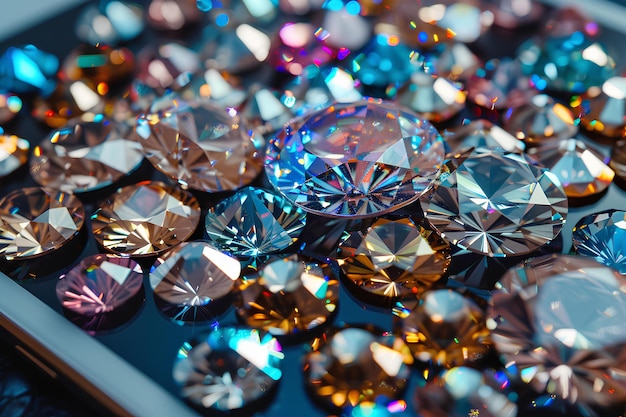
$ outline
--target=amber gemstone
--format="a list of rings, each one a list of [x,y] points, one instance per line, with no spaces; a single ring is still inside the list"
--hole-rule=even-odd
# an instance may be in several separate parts
[[[60,248],[77,235],[84,223],[84,208],[79,199],[73,195],[55,190],[42,188],[23,188],[9,193],[0,200],[0,255],[8,260],[15,259],[26,259],[38,256]]]
[[[109,91],[109,87],[107,83],[102,82],[95,84],[87,80],[59,82],[55,90],[48,98],[38,97],[34,100],[33,116],[42,121],[52,128],[59,128],[66,125],[70,119],[79,118],[88,121],[94,120],[96,117],[104,112],[106,103],[105,98]]]
[[[97,242],[108,251],[134,256],[151,256],[165,251],[189,238],[196,229],[200,219],[200,210],[199,203],[193,195],[180,189],[156,182],[146,182],[121,188],[118,192],[102,203],[92,217],[93,234]]]

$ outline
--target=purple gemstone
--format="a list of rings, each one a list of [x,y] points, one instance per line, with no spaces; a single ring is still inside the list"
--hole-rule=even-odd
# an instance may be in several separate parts
[[[56,287],[57,296],[63,307],[71,312],[86,316],[108,313],[120,308],[136,296],[143,286],[143,274],[140,266],[130,258],[125,258],[107,254],[99,254],[86,258],[60,279]]]

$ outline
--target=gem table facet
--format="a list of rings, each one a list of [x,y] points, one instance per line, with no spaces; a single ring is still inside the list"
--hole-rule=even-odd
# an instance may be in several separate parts
[[[0,178],[4,176],[8,175],[26,163],[28,159],[28,155],[30,147],[30,143],[25,139],[20,138],[14,135],[0,134]]]
[[[336,266],[297,255],[281,258],[272,258],[262,266],[256,274],[246,275],[239,288],[238,315],[248,326],[269,332],[275,336],[286,336],[302,334],[326,323],[338,307],[339,289],[339,281],[336,275]]]
[[[393,220],[378,219],[364,232],[353,232],[339,246],[338,255],[341,267],[346,277],[360,288],[376,296],[392,299],[414,297],[430,287],[444,275],[450,263],[450,248],[448,243],[444,241],[434,232],[416,224],[410,219]]]
[[[297,239],[306,223],[306,213],[301,209],[292,205],[283,197],[271,191],[250,187],[246,187],[231,197],[222,201],[208,212],[206,217],[205,226],[208,238],[217,248],[238,257],[255,257],[278,252],[291,246]]]
[[[229,327],[223,327],[215,330],[196,342],[187,342],[179,350],[173,369],[173,378],[179,386],[182,397],[197,407],[225,411],[235,410],[248,406],[269,393],[282,377],[281,362],[284,357],[281,347],[277,341],[267,333],[252,329]]]
[[[338,104],[315,113],[305,120],[303,124],[290,124],[278,133],[271,141],[266,160],[266,173],[273,186],[298,206],[317,214],[336,217],[370,217],[394,210],[413,201],[428,188],[443,162],[444,150],[442,138],[434,127],[428,122],[391,104],[373,101],[361,101],[353,104]]]
[[[205,242],[184,242],[165,254],[157,260],[150,273],[150,282],[155,295],[170,304],[185,308],[194,308],[207,306],[215,300],[224,297],[232,291],[241,272],[241,264],[235,259],[220,252]]]
[[[535,166],[534,162],[522,155],[476,148],[453,156],[446,164],[435,182],[432,190],[420,199],[426,217],[438,233],[452,244],[479,254],[498,257],[527,254],[548,243],[558,235],[565,221],[568,206],[566,195],[557,177],[546,169]]]
[[[574,228],[572,236],[574,248],[579,255],[591,257],[597,261],[619,271],[621,274],[626,275],[626,212],[617,210],[610,210],[589,215],[581,218]]]
[[[165,251],[189,238],[196,229],[200,219],[200,208],[197,199],[188,192],[156,182],[146,182],[122,188],[103,203],[91,217],[93,234],[97,242],[106,250],[137,257],[154,255]]]
[[[56,286],[57,297],[64,308],[81,315],[92,316],[111,312],[118,309],[138,294],[143,285],[143,274],[141,268],[134,260],[113,255],[98,254],[85,258],[60,279]]]
[[[122,124],[102,119],[97,122],[75,122],[60,129],[52,131],[35,149],[30,165],[31,175],[40,185],[57,188],[63,191],[76,193],[90,191],[110,185],[137,168],[144,158],[141,146],[136,140],[131,140],[132,130]]]
[[[530,260],[511,270],[502,278],[492,299],[492,305],[488,311],[488,324],[491,329],[494,343],[504,362],[517,368],[521,380],[540,393],[544,390],[570,403],[603,406],[621,404],[626,400],[626,354],[624,348],[626,341],[626,327],[623,319],[626,314],[626,279],[617,272],[591,259],[562,255],[550,255]]]
[[[452,290],[443,289],[426,292],[418,306],[408,316],[401,318],[402,337],[413,352],[417,360],[424,362],[432,361],[436,365],[444,367],[453,367],[477,361],[484,358],[492,346],[486,324],[484,312],[471,300]]]
[[[209,192],[233,190],[249,184],[262,171],[264,138],[246,127],[245,123],[236,112],[229,112],[205,101],[196,101],[188,103],[176,101],[173,106],[160,112],[144,115],[138,119],[136,131],[148,159],[158,170],[175,179],[183,186]]]
[[[0,201],[0,255],[8,260],[33,258],[58,249],[78,234],[84,222],[84,208],[79,199],[73,195],[56,190],[44,188],[23,188],[12,192],[4,196]]]
[[[381,335],[369,330],[351,327],[337,330],[320,347],[307,355],[304,361],[304,374],[306,386],[316,398],[329,409],[334,410],[355,406],[364,401],[389,402],[399,398],[407,384],[413,359],[411,352],[401,338],[388,333]]]

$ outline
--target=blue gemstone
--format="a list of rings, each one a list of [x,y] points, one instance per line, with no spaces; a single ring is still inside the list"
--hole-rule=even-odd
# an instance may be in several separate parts
[[[0,58],[0,90],[16,93],[39,93],[45,95],[50,94],[54,89],[56,85],[55,75],[59,68],[59,61],[56,56],[40,50],[32,45],[27,45],[22,47],[9,47],[6,51]]]
[[[573,244],[576,251],[579,255],[588,256],[604,264],[617,270],[622,274],[626,274],[626,211],[610,210],[593,214],[582,218],[577,224],[573,231]]]
[[[292,245],[298,237],[306,222],[306,215],[303,210],[294,206],[283,197],[267,190],[246,187],[240,190],[233,196],[224,200],[208,212],[205,225],[208,239],[218,248],[234,256],[246,258],[253,258],[282,251]]]

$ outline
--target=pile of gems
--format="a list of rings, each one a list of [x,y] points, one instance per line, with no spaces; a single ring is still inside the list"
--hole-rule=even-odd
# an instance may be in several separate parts
[[[458,417],[469,416],[619,416],[626,408],[626,210],[621,183],[626,177],[626,83],[598,24],[573,9],[554,10],[532,1],[244,0],[152,0],[141,5],[115,0],[86,5],[77,16],[76,34],[82,43],[61,58],[28,44],[8,47],[0,58],[0,270],[18,281],[54,273],[59,303],[68,318],[91,333],[114,330],[135,316],[145,300],[144,282],[166,320],[206,327],[202,336],[181,346],[172,371],[181,396],[200,411],[253,409],[280,382],[284,346],[301,353],[303,383],[321,415]],[[340,305],[353,303],[380,312],[394,325],[383,329],[342,316]],[[51,131],[42,138],[13,135],[31,117]]]

